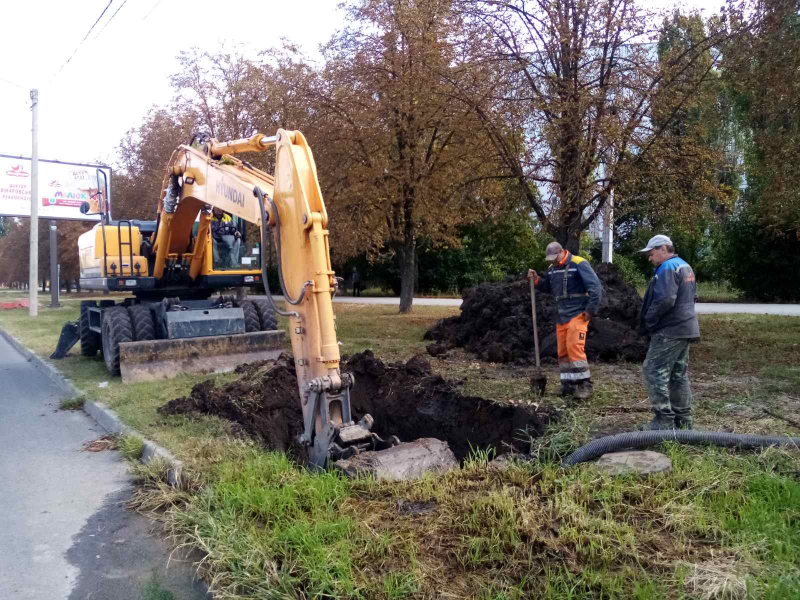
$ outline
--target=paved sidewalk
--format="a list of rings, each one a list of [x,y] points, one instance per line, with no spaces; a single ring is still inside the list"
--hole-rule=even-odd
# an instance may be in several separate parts
[[[103,436],[106,432],[84,413],[56,410],[64,394],[36,367],[27,361],[0,336],[0,507],[0,600],[140,600],[142,586],[154,577],[164,589],[172,592],[176,600],[196,600],[208,598],[203,582],[194,581],[194,569],[189,561],[171,560],[167,569],[169,546],[153,531],[153,522],[124,508],[123,503],[130,496],[131,487],[126,464],[116,451],[85,452],[82,445]]]
[[[800,304],[751,304],[729,303],[696,303],[697,314],[764,314],[794,316],[800,316]],[[399,297],[366,297],[336,296],[334,302],[371,305],[399,305]],[[462,299],[446,298],[414,298],[413,305],[421,306],[448,306],[459,307],[462,303]],[[283,302],[283,296],[273,296],[276,302]]]

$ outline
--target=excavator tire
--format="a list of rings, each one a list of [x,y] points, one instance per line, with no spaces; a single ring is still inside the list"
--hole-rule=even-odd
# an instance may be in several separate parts
[[[107,369],[111,375],[120,375],[120,343],[133,341],[133,333],[131,319],[125,307],[120,306],[106,308],[103,314],[102,336],[103,356]]]
[[[261,331],[261,327],[259,315],[252,301],[247,300],[240,303],[240,307],[242,308],[244,315],[245,327],[246,333],[251,333]]]
[[[101,338],[99,334],[89,329],[89,307],[97,307],[97,301],[82,301],[80,305],[80,312],[79,331],[81,347],[81,356],[95,357],[101,345]]]
[[[155,340],[155,325],[152,313],[148,307],[141,305],[128,306],[127,310],[132,324],[133,341],[148,341]]]
[[[267,300],[261,299],[255,299],[251,301],[255,308],[259,316],[260,320],[261,331],[273,331],[278,329],[277,315]]]

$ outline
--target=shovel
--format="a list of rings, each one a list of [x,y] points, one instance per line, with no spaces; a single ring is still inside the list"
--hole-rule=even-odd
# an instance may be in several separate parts
[[[536,370],[530,381],[532,391],[539,396],[543,396],[545,392],[547,381],[547,377],[542,371],[540,362],[539,341],[537,325],[536,306],[536,298],[534,280],[530,279],[532,313],[533,330],[535,348]]]

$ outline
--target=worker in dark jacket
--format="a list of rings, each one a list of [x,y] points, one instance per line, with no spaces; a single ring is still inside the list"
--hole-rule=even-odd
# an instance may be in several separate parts
[[[691,405],[692,396],[688,375],[689,343],[700,338],[699,326],[695,310],[696,292],[696,282],[694,273],[690,265],[676,255],[672,241],[666,235],[655,235],[641,252],[647,252],[650,262],[657,268],[644,297],[640,319],[640,333],[650,337],[650,345],[643,366],[643,375],[654,413],[654,419],[642,428],[653,429],[692,428]]]
[[[561,383],[561,394],[565,396],[574,395],[578,398],[584,399],[589,397],[593,390],[591,375],[585,350],[587,332],[590,319],[596,315],[599,310],[603,292],[602,285],[588,261],[567,251],[557,242],[553,242],[546,247],[546,260],[552,263],[545,277],[540,278],[535,270],[529,270],[528,278],[533,280],[538,291],[552,294],[556,298],[558,309],[558,321],[556,327],[558,355]]]

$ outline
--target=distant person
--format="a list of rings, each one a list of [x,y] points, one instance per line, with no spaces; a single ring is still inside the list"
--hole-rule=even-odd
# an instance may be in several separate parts
[[[361,278],[360,274],[354,266],[352,277],[353,293],[353,297],[360,296],[360,292],[362,288],[361,285]]]
[[[241,233],[237,230],[233,224],[231,215],[215,207],[212,211],[211,229],[213,253],[213,263],[214,267],[237,267],[236,260],[238,257],[238,250],[240,243]]]
[[[690,265],[676,255],[672,240],[664,235],[656,235],[650,239],[646,247],[640,251],[646,253],[655,270],[643,300],[639,329],[642,335],[650,336],[650,343],[643,367],[643,374],[655,417],[642,429],[653,430],[680,428],[692,429],[691,405],[692,397],[688,373],[689,343],[700,338],[699,325],[695,310],[696,294],[696,282],[694,273]]]
[[[574,396],[580,399],[588,399],[594,390],[585,349],[587,332],[590,319],[598,313],[603,293],[602,285],[588,261],[567,251],[557,242],[551,242],[546,249],[546,258],[551,264],[545,277],[540,278],[535,270],[529,270],[528,278],[533,280],[537,290],[554,295],[558,308],[558,322],[556,326],[557,344],[562,396]]]

